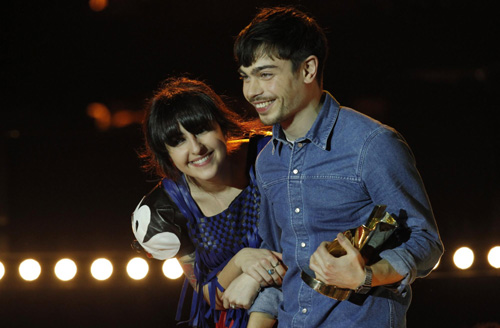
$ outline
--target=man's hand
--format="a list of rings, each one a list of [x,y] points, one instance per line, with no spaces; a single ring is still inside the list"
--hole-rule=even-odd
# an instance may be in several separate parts
[[[242,308],[249,309],[256,297],[260,289],[260,284],[248,274],[242,273],[240,276],[233,280],[223,293],[222,298],[224,308]]]
[[[326,248],[327,242],[322,242],[310,259],[310,267],[315,273],[317,279],[329,285],[333,285],[342,288],[355,289],[363,283],[365,279],[365,273],[364,269],[365,263],[360,253],[345,237],[342,233],[339,233],[337,238],[341,246],[346,250],[347,254],[338,258],[331,255]]]

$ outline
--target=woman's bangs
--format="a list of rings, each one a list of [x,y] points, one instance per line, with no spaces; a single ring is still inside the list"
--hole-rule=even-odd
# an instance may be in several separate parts
[[[189,133],[196,135],[205,131],[210,131],[214,129],[215,125],[215,118],[210,110],[204,106],[200,106],[194,110],[187,106],[178,110],[174,115],[169,118],[164,130],[165,134],[166,143],[171,146],[175,146],[183,139],[183,135],[180,129],[179,125],[182,125]]]

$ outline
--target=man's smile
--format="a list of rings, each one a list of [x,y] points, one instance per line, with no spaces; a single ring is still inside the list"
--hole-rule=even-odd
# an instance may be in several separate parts
[[[274,101],[275,100],[269,100],[269,101],[254,103],[254,107],[255,107],[258,113],[262,113],[265,112]]]

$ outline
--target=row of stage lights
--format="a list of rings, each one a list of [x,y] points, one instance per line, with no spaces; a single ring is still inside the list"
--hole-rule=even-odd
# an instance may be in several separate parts
[[[53,269],[55,276],[62,281],[69,281],[75,278],[78,270],[76,264],[72,259],[64,258],[57,262]],[[104,258],[100,258],[93,261],[90,267],[90,273],[93,278],[97,280],[102,281],[109,279],[113,273],[113,265],[110,260]],[[35,281],[41,276],[42,268],[38,261],[34,259],[26,259],[20,263],[18,270],[20,277],[26,281]],[[149,269],[149,264],[145,259],[138,257],[132,259],[127,263],[126,272],[131,279],[138,280],[144,279],[148,275]],[[179,263],[176,259],[170,259],[163,262],[162,271],[165,276],[170,279],[178,279],[183,273],[182,269]],[[0,260],[0,282],[7,270],[4,265]]]
[[[461,247],[454,252],[453,258],[453,262],[456,267],[463,270],[469,269],[473,264],[475,259],[475,255],[472,249],[468,247]],[[490,249],[488,253],[487,258],[489,265],[495,269],[500,269],[500,246],[495,246]]]
[[[70,259],[66,258],[58,261],[53,269],[55,276],[62,281],[70,281],[76,276],[78,268],[75,262]],[[93,278],[100,281],[109,279],[113,273],[113,265],[110,260],[103,258],[99,258],[92,262],[90,268],[90,272]],[[149,269],[149,264],[144,258],[137,257],[132,259],[127,263],[126,270],[128,275],[131,279],[138,280],[144,279],[148,275]],[[26,259],[20,263],[18,270],[20,277],[26,281],[32,281],[36,280],[40,277],[42,270],[41,266],[38,261],[31,259]],[[456,267],[462,270],[466,270],[472,267],[475,259],[474,251],[467,247],[461,247],[455,251],[453,258],[453,262]],[[162,267],[162,271],[165,276],[170,279],[178,279],[183,273],[181,266],[176,259],[164,260]],[[487,258],[489,265],[495,269],[500,269],[500,246],[494,246],[488,253]],[[6,268],[0,259],[0,282],[6,272]],[[439,262],[435,268],[438,268]]]

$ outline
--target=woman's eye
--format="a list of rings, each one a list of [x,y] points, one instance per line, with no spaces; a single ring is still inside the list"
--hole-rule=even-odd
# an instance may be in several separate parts
[[[177,137],[179,138],[174,138],[172,141],[170,146],[175,147],[179,146],[180,145],[184,142],[185,142],[185,138],[181,137]]]

